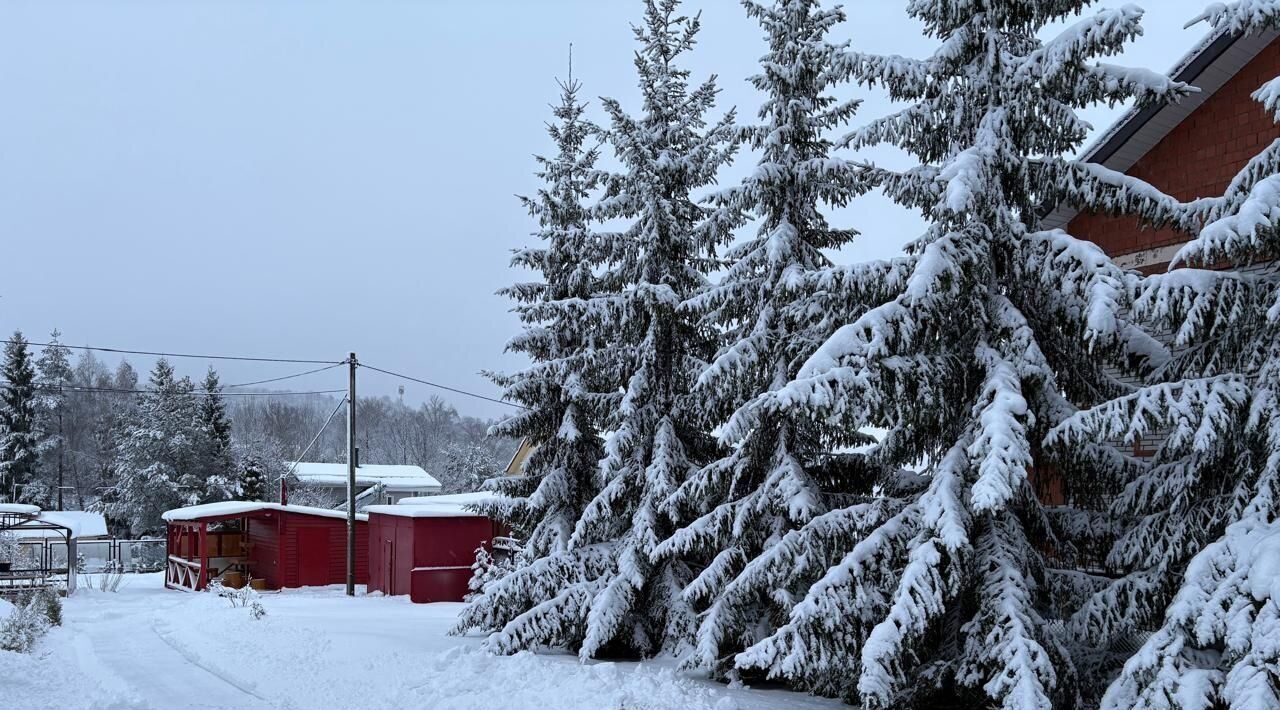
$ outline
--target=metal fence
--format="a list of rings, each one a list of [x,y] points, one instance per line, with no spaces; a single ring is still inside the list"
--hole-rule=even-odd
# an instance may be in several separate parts
[[[91,573],[113,570],[129,572],[148,572],[163,570],[166,554],[166,542],[163,538],[132,540],[111,539],[77,541],[77,559],[75,565],[76,571]],[[19,545],[19,558],[43,562],[46,569],[64,569],[67,565],[67,546],[65,542],[51,538],[22,540]]]

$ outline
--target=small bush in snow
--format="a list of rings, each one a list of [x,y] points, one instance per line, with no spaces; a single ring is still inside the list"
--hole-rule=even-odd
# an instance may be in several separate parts
[[[96,589],[102,592],[117,592],[124,579],[124,571],[117,562],[110,565],[101,573],[97,575],[82,575],[82,586],[89,589]]]
[[[235,589],[224,586],[220,580],[213,580],[207,586],[206,591],[217,596],[228,600],[233,608],[247,608],[252,618],[259,619],[266,615],[266,608],[261,604],[259,594],[250,585],[251,579],[250,577],[242,588]]]
[[[16,604],[13,610],[0,624],[0,650],[4,650],[25,653],[30,651],[41,636],[48,630],[50,623],[43,612],[38,599],[31,597]]]
[[[32,604],[37,607],[40,612],[51,626],[62,626],[62,601],[58,591],[50,587],[46,587],[37,591],[32,600]]]
[[[482,545],[475,550],[475,561],[472,566],[473,575],[468,584],[468,593],[465,600],[469,601],[477,595],[483,592],[485,585],[502,578],[511,570],[512,566],[509,555],[498,560]]]
[[[16,560],[19,547],[18,541],[15,535],[10,531],[0,532],[0,562],[12,562]]]

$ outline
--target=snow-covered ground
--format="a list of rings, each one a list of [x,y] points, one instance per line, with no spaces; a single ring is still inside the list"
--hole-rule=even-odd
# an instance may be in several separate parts
[[[260,620],[214,596],[164,590],[161,575],[129,576],[118,594],[83,589],[65,602],[65,626],[52,630],[32,655],[0,652],[0,706],[29,709],[68,710],[272,709],[355,708],[596,710],[617,709],[761,710],[775,708],[795,710],[842,707],[836,702],[779,690],[732,689],[677,673],[670,662],[580,664],[569,656],[524,654],[497,658],[478,649],[479,639],[447,636],[460,604],[413,605],[406,598],[344,597],[340,586],[263,594],[267,616]]]

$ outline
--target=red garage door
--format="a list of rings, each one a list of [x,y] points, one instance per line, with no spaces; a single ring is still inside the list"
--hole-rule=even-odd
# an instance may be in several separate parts
[[[331,530],[326,527],[301,527],[296,530],[299,570],[299,585],[304,586],[322,586],[330,583],[330,563],[331,553],[330,536]]]

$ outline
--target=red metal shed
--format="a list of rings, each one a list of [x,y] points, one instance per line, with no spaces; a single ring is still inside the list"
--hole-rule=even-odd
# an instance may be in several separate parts
[[[222,502],[195,506],[169,511],[163,515],[168,527],[167,544],[166,587],[194,591],[202,590],[210,580],[225,576],[261,580],[268,589],[345,583],[346,515],[343,511],[260,502]],[[368,580],[368,516],[361,514],[357,516],[356,582],[363,584]]]
[[[408,594],[413,602],[462,601],[466,593],[477,546],[492,548],[493,524],[487,517],[477,514],[426,505],[379,505],[366,508],[369,518],[369,591],[381,591],[389,595]]]

